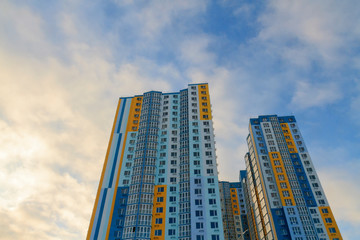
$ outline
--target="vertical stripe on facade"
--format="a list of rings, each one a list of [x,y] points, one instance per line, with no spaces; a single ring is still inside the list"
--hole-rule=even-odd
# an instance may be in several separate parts
[[[121,102],[121,99],[119,99],[116,112],[115,115],[112,129],[108,146],[105,159],[103,166],[102,172],[99,184],[97,193],[93,210],[87,235],[87,240],[90,240],[92,234],[94,234],[93,231],[93,226],[98,206],[98,203],[102,186],[106,169],[107,165],[108,158],[110,150],[112,143],[113,136],[115,129],[115,128],[117,121],[117,117],[118,115]]]

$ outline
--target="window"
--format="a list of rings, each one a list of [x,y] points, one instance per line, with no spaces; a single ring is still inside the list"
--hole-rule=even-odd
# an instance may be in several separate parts
[[[211,222],[211,228],[218,228],[218,222]]]
[[[215,189],[213,188],[209,188],[208,191],[209,194],[214,194],[215,193]]]
[[[290,223],[293,224],[298,224],[298,221],[296,217],[290,217]]]
[[[201,222],[196,222],[196,229],[203,229],[203,223]]]
[[[326,223],[332,223],[332,219],[330,218],[325,218]]]
[[[202,235],[196,235],[196,240],[204,240],[204,236]]]
[[[289,191],[282,191],[284,197],[290,197],[290,195]]]
[[[311,175],[308,177],[312,180],[315,180],[316,179],[315,175]]]
[[[201,179],[194,179],[194,183],[197,184],[201,184]]]
[[[170,192],[176,192],[176,187],[170,187]]]
[[[195,169],[194,172],[194,174],[200,174],[200,170],[199,169]]]
[[[312,214],[316,214],[318,212],[314,209],[310,209],[310,213]]]
[[[158,190],[158,192],[164,192],[164,187],[159,187]]]
[[[208,178],[208,180],[207,180],[209,184],[214,183],[214,179],[212,178]]]
[[[202,217],[203,215],[203,211],[199,210],[195,211],[196,218],[197,217]]]
[[[163,202],[164,198],[163,200],[163,197],[157,197],[157,202]]]
[[[213,205],[216,204],[216,199],[209,199],[209,205]]]
[[[286,207],[287,206],[292,206],[292,202],[291,199],[284,199]]]
[[[199,188],[195,189],[195,194],[201,194],[201,189],[200,188],[198,189]]]
[[[315,218],[313,219],[314,223],[320,223],[320,220],[317,218]]]
[[[156,218],[155,223],[156,224],[162,224],[163,220],[162,218]]]
[[[155,236],[161,236],[162,234],[162,230],[155,230]]]
[[[207,169],[207,174],[213,174],[213,169]]]
[[[176,223],[176,218],[169,218],[169,223],[171,224]]]
[[[219,240],[220,239],[219,235],[211,235],[211,240]]]
[[[322,195],[321,191],[315,191],[315,195],[318,196],[322,196]]]
[[[170,213],[175,212],[176,212],[176,207],[169,207],[169,211]]]
[[[300,227],[293,227],[293,231],[295,235],[300,235],[301,233]]]
[[[328,209],[325,208],[321,210],[323,214],[324,213],[328,213]]]
[[[217,216],[217,211],[215,210],[210,210],[210,216]]]
[[[295,211],[294,208],[288,208],[287,210],[289,215],[295,215]]]
[[[195,205],[200,206],[198,205],[202,205],[202,200],[200,199],[195,199]]]
[[[170,196],[169,201],[172,202],[176,202],[176,197],[174,196]]]
[[[170,236],[175,235],[175,229],[169,229],[168,232],[169,237]]]
[[[278,160],[274,160],[274,165],[276,166],[280,166],[280,161]]]

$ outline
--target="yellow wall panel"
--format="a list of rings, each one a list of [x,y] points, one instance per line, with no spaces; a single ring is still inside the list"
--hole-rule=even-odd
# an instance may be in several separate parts
[[[198,94],[199,98],[198,102],[199,102],[200,120],[211,120],[212,118],[211,110],[210,99],[209,93],[208,84],[201,84],[203,85],[198,85]]]
[[[339,230],[332,212],[329,206],[325,206],[327,207],[319,207],[319,210],[324,224],[327,231],[328,235],[330,239],[337,238],[340,240],[342,240],[343,239]],[[330,228],[331,228],[335,229],[335,233],[330,232]]]
[[[285,199],[289,199],[292,201],[292,205],[295,206],[295,202],[291,188],[285,169],[282,159],[281,160],[280,152],[269,152],[269,155],[276,182],[279,192],[281,200],[283,206],[286,206],[285,201]],[[281,183],[286,183],[287,187],[288,188],[281,188]],[[288,191],[289,195],[284,197],[283,192],[284,191]],[[283,175],[284,180],[279,180],[279,175]],[[277,170],[277,168],[281,168],[282,172],[280,174]],[[280,165],[275,165],[275,161],[278,161]]]
[[[237,189],[235,188],[230,188],[231,204],[232,209],[233,213],[233,215],[240,215],[240,209],[238,196]]]
[[[128,121],[126,131],[129,132],[137,131],[139,126],[141,111],[142,107],[142,103],[143,97],[141,96],[137,96],[139,97],[133,97],[131,103]]]
[[[154,194],[152,219],[151,240],[161,240],[165,239],[165,227],[166,221],[165,223],[166,217],[166,204],[167,186],[165,185],[156,185],[154,190]],[[160,236],[155,236],[155,230],[162,230],[162,235]],[[164,208],[162,213],[158,213],[157,214],[156,209],[160,207]],[[160,224],[156,224],[156,220],[157,218],[161,218],[162,219],[162,223]],[[163,198],[163,202],[159,202],[157,201],[158,197],[162,197]],[[164,190],[163,192],[159,192],[159,188],[163,188]]]
[[[292,136],[291,131],[289,127],[288,123],[281,123],[281,127],[284,135],[285,137],[286,142],[290,153],[298,153],[294,140]]]

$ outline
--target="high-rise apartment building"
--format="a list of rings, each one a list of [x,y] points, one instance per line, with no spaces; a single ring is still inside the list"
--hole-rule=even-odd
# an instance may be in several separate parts
[[[87,239],[146,239],[215,240],[223,239],[223,228],[220,202],[212,118],[208,84],[190,84],[188,88],[174,93],[163,93],[155,91],[147,92],[142,95],[124,98],[120,98],[117,109],[110,139],[88,232]]]
[[[249,230],[252,239],[270,239],[319,240],[338,240],[342,238],[326,197],[319,180],[294,116],[277,117],[276,114],[250,119],[249,129],[250,133],[247,139],[249,151],[245,156],[247,178],[242,180],[246,187],[244,192],[248,216]]]
[[[250,236],[248,230],[247,212],[245,204],[245,198],[242,180],[244,178],[246,178],[246,171],[242,170],[244,171],[240,171],[240,182],[234,182],[220,181],[219,185],[221,204],[222,215],[224,232],[224,240],[250,240]]]

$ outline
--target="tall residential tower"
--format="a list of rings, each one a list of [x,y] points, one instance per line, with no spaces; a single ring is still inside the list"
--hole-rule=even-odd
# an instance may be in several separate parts
[[[174,93],[163,93],[155,91],[147,92],[142,95],[124,98],[120,98],[118,105],[94,207],[88,232],[87,239],[144,239],[216,240],[223,239],[223,229],[219,191],[211,109],[208,84],[190,84],[188,88]]]
[[[245,156],[247,178],[242,180],[246,186],[245,197],[247,204],[249,228],[251,239],[270,239],[319,240],[338,240],[342,238],[335,220],[304,142],[294,116],[279,117],[275,115],[269,115],[251,119],[249,129],[250,133],[247,139],[249,151]]]
[[[246,171],[242,170],[240,173],[239,182],[234,182],[220,181],[219,186],[221,202],[222,214],[224,233],[224,240],[251,240],[248,225],[246,204],[242,179],[246,178]]]

